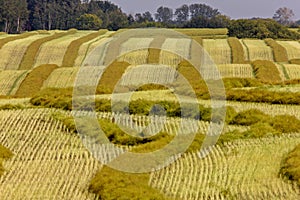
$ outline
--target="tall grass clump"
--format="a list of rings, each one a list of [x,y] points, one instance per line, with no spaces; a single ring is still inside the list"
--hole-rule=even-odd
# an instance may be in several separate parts
[[[288,62],[288,55],[286,50],[283,46],[279,44],[274,40],[270,38],[266,38],[268,39],[265,39],[266,44],[272,48],[273,50],[274,60],[277,62]]]
[[[72,41],[68,47],[63,59],[62,66],[63,67],[73,67],[76,59],[77,58],[79,49],[82,44],[94,39],[106,33],[108,31],[106,30],[100,30],[100,31],[93,33],[90,34],[73,41]]]
[[[282,81],[281,78],[280,73],[278,69],[274,63],[270,61],[264,60],[259,60],[252,62],[252,63],[256,77],[256,78],[262,82],[271,84],[278,83]]]
[[[299,145],[294,149],[292,150],[282,162],[281,166],[280,173],[284,177],[289,180],[294,181],[300,186],[300,145]]]
[[[46,64],[35,68],[30,72],[21,84],[19,88],[16,93],[16,96],[19,97],[31,97],[38,93],[42,87],[44,85],[43,84],[54,70],[58,68],[58,66],[56,65],[50,64]]]
[[[244,50],[242,45],[239,40],[240,39],[238,39],[234,37],[230,37],[229,39],[228,37],[228,41],[229,45],[231,48],[232,63],[235,64],[241,64],[245,63],[245,59]]]
[[[33,42],[28,46],[27,50],[22,59],[19,69],[22,70],[32,69],[33,65],[34,67],[35,59],[36,57],[42,44],[58,38],[63,37],[67,35],[76,33],[77,30],[73,29],[68,30],[70,31],[64,32],[56,33],[48,37],[39,39]]]
[[[6,44],[9,42],[16,40],[23,39],[31,36],[37,34],[37,32],[27,32],[16,36],[10,37],[6,37],[2,39],[0,39],[0,49]]]
[[[89,191],[98,195],[100,200],[101,199],[111,200],[116,199],[135,199],[152,200],[150,199],[162,200],[166,199],[159,191],[149,186],[148,183],[150,176],[149,174],[132,174],[115,170],[105,166],[98,172],[92,180],[89,187]]]
[[[3,161],[9,159],[13,157],[13,153],[8,149],[0,144],[0,176],[2,176],[5,170],[2,163]]]

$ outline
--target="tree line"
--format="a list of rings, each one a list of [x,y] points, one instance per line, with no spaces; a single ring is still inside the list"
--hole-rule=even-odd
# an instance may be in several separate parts
[[[97,30],[102,28],[112,30],[117,30],[121,28],[163,27],[168,28],[228,28],[230,36],[233,36],[244,37],[242,36],[262,38],[270,36],[274,38],[295,38],[296,34],[290,33],[285,26],[299,26],[300,22],[292,22],[291,19],[294,14],[291,9],[285,8],[278,9],[274,15],[273,19],[259,19],[231,20],[229,16],[224,15],[218,10],[207,5],[197,3],[189,5],[185,4],[174,10],[168,7],[160,6],[154,14],[148,11],[143,13],[129,14],[124,13],[120,7],[108,1],[90,0],[9,0],[0,0],[0,31],[11,33],[18,33],[26,31],[41,30],[51,30],[55,29],[66,30],[71,28],[75,28],[81,30]]]

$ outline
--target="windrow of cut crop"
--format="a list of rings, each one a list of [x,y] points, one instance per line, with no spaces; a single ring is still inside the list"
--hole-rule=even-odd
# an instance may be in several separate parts
[[[244,64],[246,62],[245,59],[245,53],[242,45],[238,39],[234,37],[230,37],[229,39],[228,37],[228,42],[231,49],[231,52],[232,64]]]
[[[283,46],[279,44],[274,40],[270,38],[266,38],[268,39],[265,39],[266,44],[272,48],[273,49],[273,53],[275,62],[288,62],[289,58],[288,60],[288,55],[286,50]]]
[[[68,47],[63,59],[62,66],[63,67],[74,67],[75,61],[78,55],[78,52],[82,44],[83,44],[100,36],[106,33],[108,31],[106,30],[101,30],[97,32],[95,32],[90,34],[73,41],[72,41]]]
[[[125,62],[121,62],[115,61],[106,68],[102,75],[101,79],[97,88],[97,94],[110,93],[112,93],[113,92],[116,85],[126,70],[130,65],[129,63]]]
[[[158,64],[160,59],[161,47],[164,42],[165,42],[166,38],[164,37],[156,37],[158,38],[153,38],[155,39],[151,42],[149,50],[148,58],[147,63],[150,64]]]
[[[198,29],[194,28],[196,29],[174,29],[174,30],[191,37],[196,36],[200,36],[207,39],[209,38],[220,39],[228,37],[228,29],[224,28],[214,28],[216,29],[204,28]]]
[[[44,85],[43,84],[54,70],[58,68],[58,66],[53,64],[46,64],[35,68],[30,72],[21,84],[19,88],[16,93],[16,96],[19,97],[31,97],[38,93],[42,87]]]
[[[11,70],[18,70],[23,57],[31,43],[39,39],[47,37],[47,35],[43,34],[37,34],[21,39],[11,41],[2,47],[0,50],[1,59],[0,60],[0,69]]]
[[[266,60],[259,60],[252,62],[252,67],[253,65],[255,75],[257,79],[261,81],[261,82],[268,83],[272,84],[281,82],[282,80],[280,76],[280,73],[278,69],[274,63],[270,61]]]
[[[37,32],[27,32],[16,36],[8,37],[6,37],[2,39],[0,39],[0,49],[6,44],[9,42],[20,39],[23,39],[33,35],[38,34]]]
[[[292,59],[288,62],[290,62],[290,64],[296,64],[300,65],[300,59]]]
[[[67,35],[76,33],[76,29],[72,29],[66,32],[62,32],[56,33],[48,37],[39,39],[30,44],[30,46],[28,46],[27,50],[22,59],[19,69],[21,70],[32,69],[34,65],[36,57],[42,44],[43,44],[50,41]]]

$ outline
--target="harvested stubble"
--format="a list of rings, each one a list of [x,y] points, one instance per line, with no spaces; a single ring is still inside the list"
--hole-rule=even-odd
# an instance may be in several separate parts
[[[204,48],[208,53],[211,57],[213,61],[217,64],[230,64],[231,62],[231,49],[228,43],[227,39],[204,39],[203,42],[203,46]]]
[[[295,59],[300,59],[300,43],[297,41],[277,41],[278,43],[286,49],[288,55],[288,59],[290,60]]]
[[[100,36],[81,45],[79,51],[78,50],[78,55],[75,61],[74,66],[78,66],[76,67],[82,66],[82,64],[85,60],[88,55],[89,57],[89,55],[96,47],[100,46],[107,41],[109,41],[108,37],[113,33],[111,31],[107,31],[105,34],[101,35]]]
[[[65,88],[74,87],[74,85],[79,69],[78,67],[73,67],[71,68],[59,68],[53,71],[46,81],[43,84],[43,88]]]
[[[4,71],[0,71],[0,95],[14,95],[16,91],[19,87],[21,83],[27,75],[28,71],[16,70],[2,70]]]
[[[222,77],[225,78],[255,78],[254,75],[252,66],[249,64],[226,64],[224,65],[218,65],[218,68]]]
[[[300,79],[300,65],[294,64],[285,64],[284,66],[287,72],[290,79]]]
[[[246,46],[248,50],[249,55],[249,59],[250,61],[261,60],[265,60],[274,61],[273,52],[271,48],[262,40],[256,40],[248,39],[244,39],[243,42]]]

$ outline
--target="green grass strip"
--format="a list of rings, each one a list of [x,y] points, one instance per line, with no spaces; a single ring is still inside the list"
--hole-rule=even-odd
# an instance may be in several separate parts
[[[288,62],[288,56],[287,52],[285,48],[279,44],[274,40],[270,38],[268,38],[264,40],[266,44],[272,48],[273,49],[273,53],[275,61],[278,62]]]
[[[68,30],[70,31],[57,33],[48,37],[39,39],[31,43],[28,47],[25,54],[24,54],[20,65],[19,70],[30,70],[34,66],[35,60],[36,57],[42,44],[43,44],[52,40],[57,39],[61,37],[66,36],[72,34],[74,34],[78,31],[74,29],[72,29]]]
[[[42,65],[35,68],[28,74],[21,84],[17,91],[15,96],[24,98],[25,97],[31,97],[35,95],[35,94],[39,92],[43,85],[43,84],[54,70],[58,68],[58,66],[53,64],[44,64],[46,65]]]
[[[78,57],[78,53],[81,45],[102,35],[106,33],[108,31],[106,30],[101,30],[99,31],[80,38],[71,42],[71,43],[68,47],[63,59],[62,66],[63,67],[73,67],[75,63],[76,58]]]
[[[241,64],[245,63],[244,54],[245,53],[243,47],[238,38],[232,37],[228,38],[229,47],[230,45],[231,49],[232,63],[235,64]]]
[[[37,32],[27,32],[16,36],[8,37],[6,37],[2,39],[0,39],[0,49],[6,44],[12,41],[22,39],[38,34]]]
[[[251,63],[254,69],[255,74],[258,80],[259,80],[262,82],[271,84],[278,83],[282,81],[280,75],[280,73],[278,69],[274,63],[270,61],[264,60],[258,60]]]

